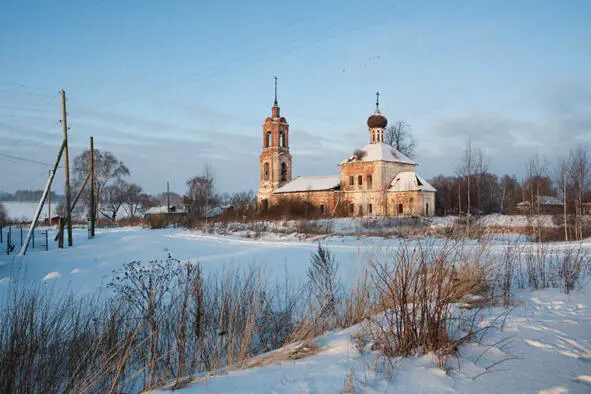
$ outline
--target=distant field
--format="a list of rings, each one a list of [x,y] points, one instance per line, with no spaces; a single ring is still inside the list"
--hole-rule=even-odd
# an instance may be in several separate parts
[[[7,213],[9,219],[17,221],[31,221],[34,215],[38,202],[24,202],[4,201],[3,204],[5,206]],[[40,216],[40,220],[48,219],[48,209],[47,204],[45,204],[42,211]],[[52,204],[52,215],[56,216],[55,215],[55,210],[57,206]]]

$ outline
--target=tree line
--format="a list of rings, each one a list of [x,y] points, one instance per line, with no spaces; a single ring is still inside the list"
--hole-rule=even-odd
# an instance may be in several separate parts
[[[189,222],[199,220],[215,214],[215,209],[221,206],[232,206],[234,214],[243,215],[250,209],[254,209],[256,197],[252,191],[229,194],[215,192],[214,181],[212,167],[206,166],[201,174],[190,178],[186,181],[187,190],[183,196],[173,192],[165,192],[157,194],[150,194],[144,191],[141,185],[127,180],[131,173],[129,168],[111,152],[94,149],[95,188],[95,217],[115,221],[124,214],[129,218],[137,218],[142,216],[150,207],[170,205],[187,210]],[[90,165],[90,152],[87,150],[74,158],[72,176],[72,194],[77,193],[81,188],[87,177]],[[89,214],[91,197],[89,184],[82,191],[78,203],[73,212],[74,216],[81,218]],[[64,216],[66,210],[65,203],[60,203],[57,213]]]
[[[566,215],[581,216],[584,212],[584,204],[591,200],[591,163],[587,148],[580,146],[571,150],[553,163],[539,156],[533,156],[524,162],[524,175],[520,178],[514,175],[496,175],[489,171],[490,159],[485,156],[482,148],[475,149],[468,141],[456,171],[451,175],[439,175],[431,179],[430,183],[437,189],[436,198],[436,205],[440,215],[465,214],[514,213],[519,202],[527,202],[528,213],[539,213],[545,197],[553,197],[564,206]]]
[[[13,193],[6,192],[0,191],[0,201],[5,201],[28,202],[37,202],[41,197],[43,193],[43,190],[18,190]],[[60,200],[65,199],[65,195],[59,195],[52,191],[51,192],[51,196],[52,201],[56,201]]]

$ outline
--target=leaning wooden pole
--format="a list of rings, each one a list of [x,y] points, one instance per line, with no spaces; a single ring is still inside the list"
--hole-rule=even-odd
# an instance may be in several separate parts
[[[66,204],[66,211],[67,213],[66,218],[68,233],[68,246],[72,246],[72,231],[71,208],[70,176],[69,175],[69,159],[68,142],[67,129],[68,131],[67,123],[66,100],[65,91],[63,90],[61,91],[62,101],[62,113],[63,135],[65,150],[64,158],[65,164],[64,163],[65,173],[65,182]]]
[[[65,141],[63,141],[61,146],[52,171],[51,171],[46,185],[40,201],[37,208],[26,237],[19,254],[20,256],[25,255],[34,229],[36,226],[44,204],[46,200],[53,180],[62,155],[65,149]]]
[[[95,191],[94,168],[94,143],[92,135],[90,138],[90,209],[89,238],[93,238],[95,235],[95,215],[96,211],[95,198]]]
[[[80,188],[73,202],[72,203],[72,208],[71,206],[72,212],[75,208],[76,204],[80,197],[90,177],[90,171],[85,178],[83,183]]]

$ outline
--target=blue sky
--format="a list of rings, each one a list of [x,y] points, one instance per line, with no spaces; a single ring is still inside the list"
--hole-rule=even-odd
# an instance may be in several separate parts
[[[85,149],[92,134],[99,149],[112,151],[132,169],[130,179],[154,194],[163,191],[168,180],[177,193],[185,193],[185,181],[211,163],[219,191],[257,190],[258,184],[258,158],[261,148],[261,128],[273,102],[273,76],[279,76],[279,104],[290,125],[290,140],[294,175],[338,174],[337,163],[368,142],[366,119],[373,110],[376,90],[381,90],[381,110],[391,121],[402,119],[411,124],[417,143],[418,171],[426,177],[455,172],[466,140],[483,149],[493,172],[523,175],[526,158],[537,153],[551,163],[577,145],[591,146],[591,2],[585,1],[263,1],[174,1],[28,1],[4,1],[0,3],[0,153],[52,163],[61,140],[59,88],[67,91],[70,132],[71,158]],[[0,191],[43,187],[47,166],[0,157]]]

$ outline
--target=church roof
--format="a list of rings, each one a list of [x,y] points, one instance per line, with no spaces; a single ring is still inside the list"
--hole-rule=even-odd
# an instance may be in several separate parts
[[[340,175],[331,175],[329,176],[300,176],[274,191],[275,193],[303,192],[308,191],[318,191],[336,189],[340,184]]]
[[[365,146],[357,151],[345,161],[340,164],[344,164],[352,162],[363,162],[382,161],[393,162],[416,165],[417,163],[389,145],[382,143],[373,143]]]
[[[388,190],[391,191],[401,192],[406,191],[419,191],[436,192],[436,189],[430,184],[422,177],[418,174],[413,171],[405,171],[397,174],[393,181],[392,181]]]

